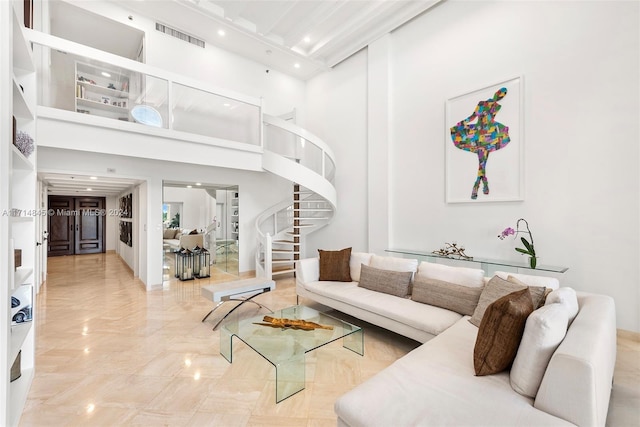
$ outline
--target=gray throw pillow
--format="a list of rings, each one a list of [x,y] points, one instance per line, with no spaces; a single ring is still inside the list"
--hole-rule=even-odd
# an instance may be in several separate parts
[[[440,280],[421,277],[417,275],[414,281],[411,299],[415,301],[443,308],[465,315],[472,315],[477,305],[483,289],[482,287],[472,287],[464,286]]]
[[[361,267],[360,280],[358,286],[368,289],[401,297],[405,297],[409,296],[411,280],[413,272],[399,272],[395,271],[378,269],[362,264]]]
[[[472,316],[468,321],[472,324],[479,327],[485,312],[489,305],[505,295],[528,288],[527,287],[512,283],[497,276],[493,276],[484,288],[481,294],[477,305]],[[541,301],[544,297],[545,287],[528,286],[532,302],[533,307],[538,307]]]

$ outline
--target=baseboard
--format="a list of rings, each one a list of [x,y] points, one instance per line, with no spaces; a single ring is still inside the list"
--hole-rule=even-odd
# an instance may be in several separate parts
[[[640,333],[621,329],[617,329],[617,333],[618,337],[625,339],[632,340],[630,341],[640,342]]]

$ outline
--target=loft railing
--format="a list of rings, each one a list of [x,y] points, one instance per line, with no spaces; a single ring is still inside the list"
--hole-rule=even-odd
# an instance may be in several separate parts
[[[140,125],[166,129],[209,137],[224,141],[262,146],[262,100],[210,85],[129,59],[33,30],[27,30],[26,35],[34,45],[34,54],[39,64],[38,72],[41,90],[38,102],[41,106],[91,115],[96,117],[124,122],[134,122]]]

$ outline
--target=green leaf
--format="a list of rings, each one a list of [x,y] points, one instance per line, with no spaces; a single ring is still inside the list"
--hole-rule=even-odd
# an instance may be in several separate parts
[[[530,258],[530,265],[532,269],[535,269],[537,264],[537,258],[534,256]]]
[[[523,254],[529,255],[531,254],[527,251],[521,248],[515,248],[515,250]]]
[[[529,242],[523,237],[521,237],[521,240],[523,244],[529,252],[533,253],[534,252],[533,248]]]

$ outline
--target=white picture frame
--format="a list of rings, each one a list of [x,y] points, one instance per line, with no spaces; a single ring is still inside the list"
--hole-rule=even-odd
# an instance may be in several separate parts
[[[476,203],[518,201],[524,200],[524,173],[523,76],[513,78],[447,99],[445,107],[445,195],[447,203]]]

